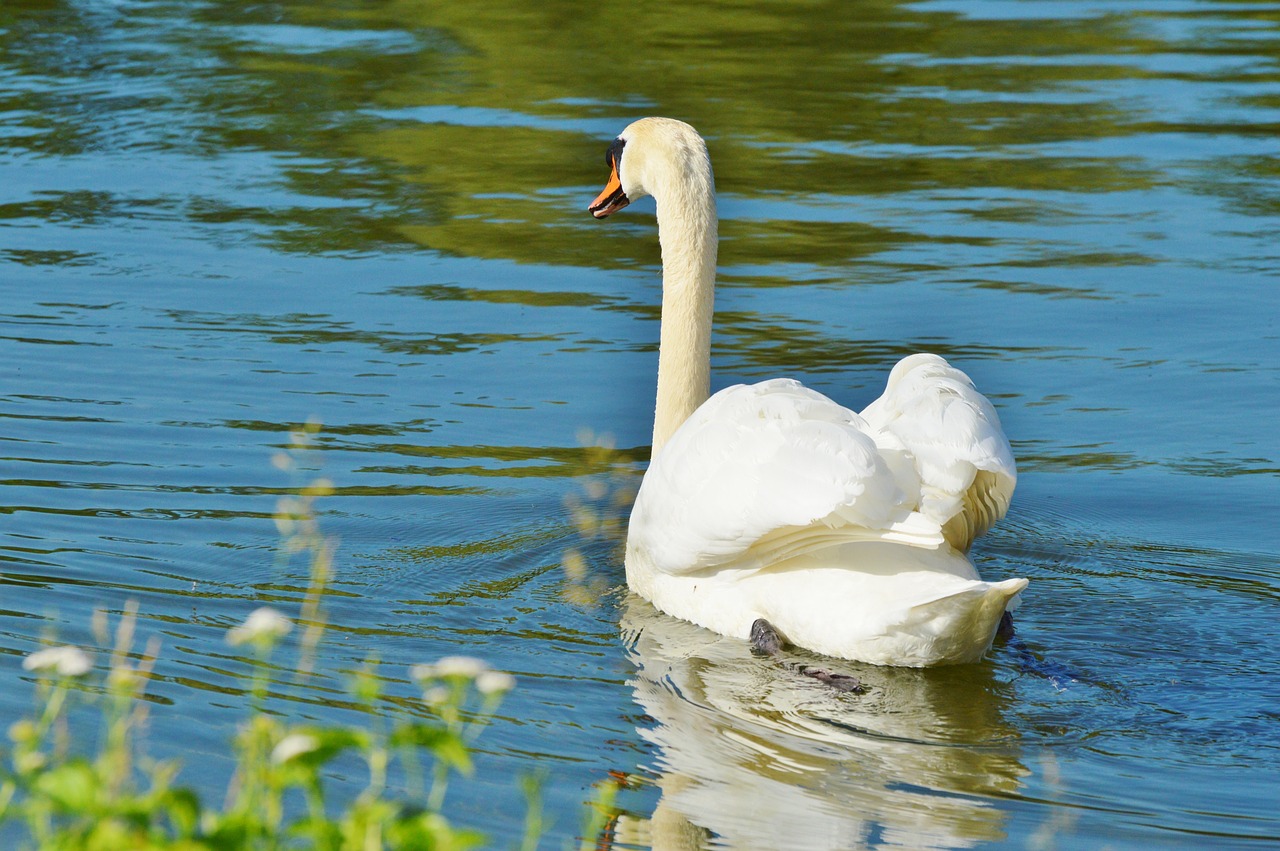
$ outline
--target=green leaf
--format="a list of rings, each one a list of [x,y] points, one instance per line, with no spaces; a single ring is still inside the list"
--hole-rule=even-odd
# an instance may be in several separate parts
[[[60,811],[78,814],[88,814],[94,810],[99,801],[101,784],[92,766],[83,760],[76,759],[62,764],[39,775],[33,785],[34,792],[45,797]]]
[[[391,745],[397,747],[417,747],[429,749],[437,759],[462,773],[469,775],[473,771],[468,746],[454,733],[441,727],[417,723],[406,723],[396,726],[390,737]]]
[[[474,830],[453,827],[443,815],[436,813],[403,813],[388,826],[387,831],[390,846],[407,851],[413,851],[445,848],[458,851],[485,846],[486,836]]]
[[[126,849],[140,849],[150,847],[150,843],[146,843],[146,834],[145,829],[132,826],[119,818],[107,818],[94,824],[83,841],[83,847],[89,851],[126,851]]]
[[[355,729],[310,727],[292,730],[290,735],[309,736],[314,740],[316,747],[299,753],[289,759],[288,764],[313,771],[319,768],[343,751],[349,749],[366,750],[371,744],[370,736],[366,731]]]
[[[201,809],[199,798],[192,790],[185,788],[179,788],[166,791],[162,804],[168,814],[171,823],[179,836],[189,837],[194,834],[199,825]]]

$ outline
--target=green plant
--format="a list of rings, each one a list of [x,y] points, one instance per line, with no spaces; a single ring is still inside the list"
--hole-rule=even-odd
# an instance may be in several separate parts
[[[105,670],[96,669],[90,653],[73,646],[51,646],[27,656],[23,667],[35,677],[36,712],[8,728],[10,747],[0,762],[0,837],[40,851],[174,851],[307,848],[322,851],[375,851],[379,849],[468,849],[484,841],[479,833],[451,825],[443,810],[450,777],[472,772],[470,747],[516,682],[510,675],[492,670],[480,660],[454,656],[411,668],[410,675],[422,691],[421,712],[383,711],[384,678],[376,661],[369,660],[349,677],[348,692],[363,711],[361,723],[293,725],[268,704],[273,657],[296,624],[274,608],[259,608],[227,633],[228,644],[248,651],[248,710],[234,740],[235,768],[222,802],[210,803],[192,789],[177,785],[179,762],[143,758],[138,735],[151,707],[146,695],[159,647],[153,639],[141,653],[132,651],[138,611],[131,603],[119,618]],[[325,632],[323,597],[332,573],[334,542],[319,532],[314,501],[333,490],[330,482],[316,478],[282,498],[276,515],[286,554],[307,554],[311,579],[298,611],[302,634],[293,668],[295,683],[307,681]],[[325,773],[335,771],[335,761],[353,756],[363,761],[368,781],[355,797],[330,795]],[[289,449],[276,458],[277,465],[290,470],[308,470],[300,460],[319,429],[310,423],[294,433]],[[83,719],[97,714],[102,724],[95,743],[80,735]],[[387,780],[396,763],[411,785],[407,795],[392,789]],[[100,642],[107,645],[107,615],[95,616]]]

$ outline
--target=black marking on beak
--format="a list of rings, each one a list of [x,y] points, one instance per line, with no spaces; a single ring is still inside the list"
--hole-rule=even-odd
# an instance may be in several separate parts
[[[605,156],[605,164],[610,167],[620,171],[620,163],[624,147],[626,143],[625,140],[619,137],[614,139],[607,150]]]
[[[622,155],[626,140],[616,137],[606,152],[606,164],[610,169],[610,179],[604,190],[590,205],[588,209],[596,219],[602,219],[631,203],[622,188],[620,169]]]

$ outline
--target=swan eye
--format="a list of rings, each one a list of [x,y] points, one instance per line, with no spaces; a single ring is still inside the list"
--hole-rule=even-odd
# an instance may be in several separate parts
[[[606,151],[605,160],[606,166],[617,170],[626,141],[619,137],[614,140]]]

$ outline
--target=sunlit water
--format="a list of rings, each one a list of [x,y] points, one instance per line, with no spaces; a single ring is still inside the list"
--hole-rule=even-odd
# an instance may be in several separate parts
[[[244,709],[242,666],[223,634],[263,601],[296,612],[307,567],[277,557],[276,498],[305,482],[271,465],[294,423],[324,422],[312,464],[337,484],[321,521],[342,543],[319,682],[280,693],[279,709],[297,718],[345,719],[341,672],[377,655],[390,682],[386,712],[415,712],[405,667],[446,654],[470,653],[517,674],[520,685],[481,742],[478,776],[450,789],[450,814],[509,846],[522,831],[521,773],[542,775],[552,848],[572,839],[592,783],[625,775],[613,847],[701,848],[1248,847],[1280,838],[1280,641],[1278,528],[1280,7],[1273,3],[1103,2],[743,3],[671,13],[663,3],[191,3],[118,0],[6,0],[0,8],[0,621],[0,714],[12,720],[30,705],[19,662],[47,633],[89,644],[91,611],[139,602],[143,631],[163,641],[148,750],[183,757],[186,782],[214,791],[227,781],[226,745]],[[857,408],[875,396],[896,357],[925,348],[951,357],[996,401],[1022,472],[1011,514],[974,552],[988,577],[1029,576],[1016,639],[978,666],[923,672],[854,667],[869,692],[843,696],[750,655],[743,645],[668,619],[626,593],[615,539],[585,539],[572,519],[574,499],[617,519],[648,451],[659,296],[651,202],[598,224],[584,210],[603,182],[603,147],[628,121],[649,113],[690,120],[709,138],[723,214],[713,385],[787,373]],[[582,449],[582,429],[609,435],[621,451],[601,460]],[[585,553],[589,575],[573,580],[560,566],[569,549]]]

